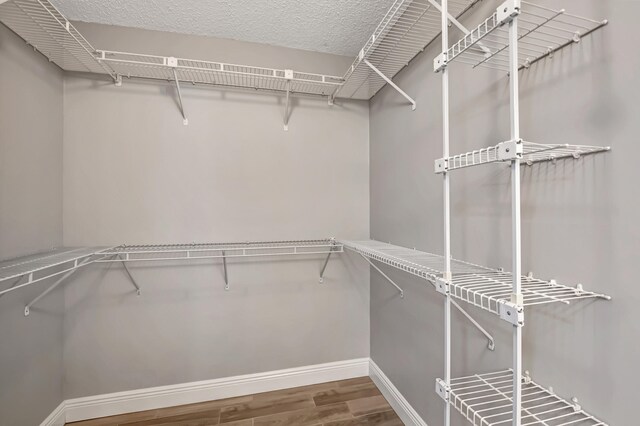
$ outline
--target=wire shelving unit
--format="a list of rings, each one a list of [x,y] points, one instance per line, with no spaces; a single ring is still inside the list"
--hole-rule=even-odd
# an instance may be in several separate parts
[[[539,60],[552,55],[559,50],[569,45],[580,42],[583,37],[607,24],[607,20],[599,21],[567,13],[564,9],[555,9],[541,6],[522,0],[518,12],[519,27],[517,36],[519,45],[519,50],[516,61],[519,68],[527,68]],[[440,56],[436,60],[434,66],[439,68],[455,60],[475,67],[487,67],[494,68],[509,72],[509,33],[508,26],[504,24],[504,14],[499,9],[488,18],[457,42],[452,45]],[[482,48],[477,44],[482,42]]]
[[[39,282],[66,274],[91,263],[96,255],[100,253],[107,248],[76,247],[74,248],[57,248],[49,251],[21,257],[0,262],[0,287],[10,282],[9,288],[0,289],[0,295],[2,295]]]
[[[488,426],[512,423],[513,370],[508,370],[469,376],[452,379],[448,397],[452,404],[473,426]],[[555,394],[553,388],[545,388],[534,382],[526,371],[522,379],[522,425],[557,426],[570,425],[593,426],[607,426],[605,423],[583,410],[577,399],[567,400]]]
[[[500,162],[507,163],[518,157],[524,164],[531,165],[546,161],[554,161],[567,158],[578,159],[586,155],[609,151],[611,147],[563,144],[544,144],[522,141],[511,141],[501,143],[491,147],[475,150],[441,159],[435,161],[435,173],[440,173],[479,165]]]
[[[320,240],[311,240],[233,243],[178,244],[160,245],[124,245],[112,248],[104,251],[105,258],[95,261],[99,263],[120,262],[141,262],[232,258],[263,257],[330,254],[331,253],[343,253],[343,245],[331,239],[324,239]]]
[[[336,89],[336,96],[358,99],[370,99],[418,54],[440,34],[440,6],[438,2],[431,0],[396,0],[365,45],[361,50],[344,76],[344,85]],[[478,0],[451,0],[450,14],[454,20],[474,4]]]
[[[571,44],[580,42],[581,38],[607,24],[607,20],[599,21],[568,14],[564,11],[538,6],[523,0],[508,0],[501,4],[492,15],[458,41],[450,45],[448,37],[448,0],[442,0],[442,53],[434,59],[434,70],[442,74],[443,100],[443,157],[435,162],[435,172],[443,177],[444,247],[442,274],[436,281],[441,292],[445,294],[444,317],[445,336],[444,355],[445,362],[443,379],[436,380],[436,392],[445,402],[445,426],[451,425],[451,406],[456,407],[472,424],[480,426],[501,425],[605,425],[582,409],[575,400],[568,402],[533,382],[523,370],[522,331],[524,324],[524,308],[528,306],[593,298],[611,299],[605,295],[585,291],[580,284],[574,288],[522,274],[520,165],[609,151],[609,148],[578,145],[547,145],[522,141],[520,136],[519,71]],[[457,263],[451,256],[451,239],[450,172],[462,168],[503,161],[510,164],[511,172],[512,272],[483,269],[462,274],[456,273]],[[491,147],[450,156],[449,87],[449,67],[455,60],[475,67],[490,67],[509,72],[510,140]],[[508,371],[453,379],[451,375],[451,308],[453,299],[460,299],[498,315],[513,326],[512,367]]]

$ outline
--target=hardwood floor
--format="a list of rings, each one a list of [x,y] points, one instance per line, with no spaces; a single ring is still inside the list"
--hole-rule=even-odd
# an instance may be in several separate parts
[[[252,426],[403,426],[402,422],[368,376],[352,379],[221,400],[134,413],[67,424],[68,426]]]

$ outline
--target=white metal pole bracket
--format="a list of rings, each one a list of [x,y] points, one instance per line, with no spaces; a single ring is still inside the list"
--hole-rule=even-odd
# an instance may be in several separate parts
[[[444,173],[448,171],[448,161],[446,158],[442,158],[434,161],[434,170],[436,174]]]
[[[416,111],[416,104],[415,100],[408,95],[388,77],[372,64],[366,59],[363,59],[363,62],[377,74],[386,82],[412,104],[412,110]]]
[[[511,324],[515,326],[522,327],[524,324],[524,310],[522,305],[517,304],[510,302],[502,301],[499,305],[500,318]]]
[[[521,0],[507,0],[501,5],[497,8],[496,14],[497,20],[501,26],[510,22],[517,16],[521,13]]]
[[[435,283],[435,287],[436,291],[444,295],[448,295],[450,292],[450,285],[449,281],[443,278],[437,277]]]
[[[439,72],[446,68],[448,61],[448,57],[447,52],[443,52],[437,56],[434,60],[433,62],[434,72]]]
[[[519,140],[508,141],[497,144],[497,156],[500,161],[509,161],[522,158],[524,153],[524,148],[522,139],[517,139]]]
[[[450,387],[441,379],[439,378],[437,379],[436,380],[436,384],[435,389],[437,394],[446,402],[450,401],[449,400]]]

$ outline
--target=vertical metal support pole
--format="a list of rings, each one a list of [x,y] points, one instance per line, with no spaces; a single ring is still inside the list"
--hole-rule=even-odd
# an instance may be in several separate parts
[[[512,183],[512,252],[513,287],[512,302],[522,306],[521,281],[522,270],[521,261],[521,206],[520,197],[521,193],[520,182],[520,160],[516,159],[511,164]],[[511,140],[520,139],[519,106],[518,46],[518,15],[509,22],[509,52],[511,123]],[[522,388],[522,327],[514,324],[513,336],[513,426],[521,426]]]
[[[443,175],[444,245],[444,279],[449,281],[452,277],[451,270],[450,221],[450,176],[447,171]],[[451,295],[447,293],[444,306],[445,318],[445,328],[444,357],[445,361],[444,372],[444,381],[447,386],[450,386],[451,378]],[[449,158],[449,128],[450,124],[449,119],[449,80],[448,67],[446,66],[442,69],[443,123],[443,158]],[[449,49],[448,27],[449,29],[448,10],[448,0],[442,0],[441,10],[442,26],[442,51],[445,52]],[[445,426],[449,426],[451,421],[451,409],[449,401],[445,401]]]
[[[225,286],[225,291],[227,291],[230,289],[228,281],[228,276],[226,259],[226,255],[225,251],[222,251],[223,261],[224,276]]]

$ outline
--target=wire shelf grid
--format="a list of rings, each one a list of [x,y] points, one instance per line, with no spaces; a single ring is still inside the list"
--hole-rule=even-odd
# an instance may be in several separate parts
[[[336,97],[360,99],[371,99],[387,82],[367,66],[365,60],[369,62],[391,79],[403,68],[433,40],[441,33],[441,17],[439,9],[435,6],[433,1],[425,0],[396,0],[366,43],[344,76],[344,85],[337,90]],[[454,16],[458,16],[463,13],[478,0],[449,0],[449,13]]]
[[[521,14],[518,16],[519,28],[518,36],[519,50],[518,64],[520,68],[526,68],[543,58],[552,55],[559,50],[571,44],[580,42],[581,38],[589,34],[607,24],[607,20],[599,21],[567,13],[562,9],[554,9],[537,5],[533,3],[521,1]],[[455,60],[476,67],[487,67],[509,72],[509,49],[508,26],[500,23],[497,11],[488,18],[472,31],[450,47],[446,53],[446,59],[448,63]],[[482,48],[477,44],[482,41]]]
[[[176,74],[180,82],[256,89],[286,92],[289,86],[292,93],[299,93],[328,96],[333,94],[337,87],[341,86],[344,81],[340,77],[294,71],[291,77],[287,77],[285,70],[257,67],[191,59],[175,58],[175,64],[171,64],[169,57],[100,50],[98,54],[99,61],[109,65],[119,76],[174,81]]]
[[[0,4],[0,19],[3,23],[51,61],[64,70],[108,74],[114,76],[113,71],[107,66],[97,61],[96,51],[91,45],[61,13],[48,0],[12,0]]]
[[[611,147],[605,147],[582,145],[560,144],[544,144],[522,141],[522,161],[528,165],[532,165],[539,162],[548,161],[554,161],[559,159],[568,158],[578,159],[585,155],[599,153],[609,151]],[[510,161],[502,159],[500,152],[500,144],[497,145],[456,155],[446,158],[446,169],[448,171],[490,163]],[[436,173],[444,172],[444,165],[445,163],[436,163]]]
[[[451,380],[449,395],[449,403],[475,426],[511,425],[512,421],[513,411],[512,399],[513,373],[511,369],[497,372],[468,376]],[[607,424],[584,411],[575,398],[569,401],[555,394],[551,388],[547,389],[534,382],[526,373],[522,380],[522,425],[557,426],[573,425],[588,426],[606,426]]]
[[[97,260],[96,263],[120,262],[137,262],[179,260],[190,260],[243,257],[264,257],[326,254],[343,252],[343,245],[331,239],[316,240],[279,241],[265,242],[181,244],[157,245],[125,245],[112,248],[103,252],[105,256],[101,259]]]
[[[513,277],[511,273],[459,260],[451,260],[452,278],[449,284],[451,296],[500,316],[501,305],[509,301],[513,292],[512,285]],[[443,277],[444,261],[443,256],[371,240],[367,241],[345,241],[340,241],[346,249],[354,251],[366,257],[427,280],[435,285],[437,279]],[[584,290],[581,286],[573,287],[560,284],[553,280],[546,281],[529,275],[522,278],[523,307],[553,303],[569,304],[573,301],[592,298],[610,299],[609,296]]]
[[[93,262],[93,257],[103,252],[104,248],[86,247],[82,247],[70,248],[66,247],[53,249],[49,251],[21,257],[0,262],[0,284],[8,282],[13,282],[8,288],[0,289],[0,295],[13,291],[44,280],[62,275],[66,273],[87,265]]]

